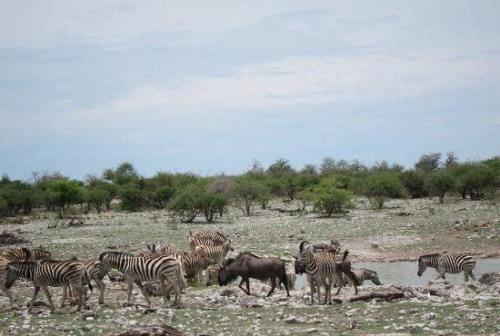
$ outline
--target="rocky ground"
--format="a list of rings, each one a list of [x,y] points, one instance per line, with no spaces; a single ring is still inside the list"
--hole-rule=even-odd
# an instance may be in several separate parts
[[[137,306],[121,307],[126,295],[123,283],[110,283],[105,306],[98,306],[96,293],[89,300],[90,310],[73,314],[74,308],[66,307],[51,315],[45,306],[37,307],[34,314],[28,315],[24,306],[29,300],[31,289],[28,284],[16,285],[14,292],[22,309],[10,310],[6,298],[0,295],[0,334],[85,335],[114,334],[123,330],[165,324],[175,327],[189,335],[285,335],[308,334],[314,335],[383,333],[500,334],[500,289],[498,284],[486,285],[475,282],[465,285],[440,282],[423,287],[404,287],[406,274],[401,274],[401,281],[376,289],[367,286],[360,291],[360,296],[375,293],[401,292],[403,297],[387,302],[381,299],[349,303],[353,289],[344,289],[340,298],[346,302],[329,305],[309,305],[308,289],[295,289],[290,299],[280,290],[270,299],[263,298],[268,287],[256,282],[252,283],[253,296],[248,297],[233,285],[228,287],[189,287],[184,296],[184,309],[163,308],[161,298],[156,298],[151,309],[143,306],[144,302],[137,289],[133,291]],[[359,199],[355,208],[345,216],[328,219],[312,214],[298,214],[292,211],[297,206],[275,201],[271,203],[271,210],[258,210],[253,217],[242,217],[237,209],[232,209],[221,222],[213,224],[197,223],[181,224],[164,211],[154,211],[139,213],[110,212],[81,216],[82,225],[66,227],[68,220],[61,221],[45,213],[30,217],[3,220],[3,229],[17,234],[31,242],[30,246],[42,246],[52,251],[55,257],[66,258],[74,255],[83,258],[95,257],[108,248],[131,251],[142,249],[146,243],[162,239],[168,240],[187,250],[187,238],[189,231],[204,228],[219,230],[230,236],[237,251],[247,250],[289,258],[297,253],[298,243],[303,239],[320,242],[334,237],[351,251],[353,263],[365,261],[412,260],[419,254],[432,251],[466,252],[481,256],[498,256],[500,252],[500,211],[498,207],[484,202],[449,200],[443,205],[430,200],[397,200],[389,202],[386,209],[378,211],[368,209],[366,200]],[[51,288],[57,302],[62,291],[57,288]],[[42,293],[38,298],[45,300]]]

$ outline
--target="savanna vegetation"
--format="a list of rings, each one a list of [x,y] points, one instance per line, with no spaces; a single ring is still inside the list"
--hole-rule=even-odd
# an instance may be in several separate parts
[[[244,216],[252,216],[256,207],[266,208],[272,198],[278,197],[298,205],[297,211],[314,212],[327,217],[343,213],[353,205],[352,198],[357,195],[367,196],[371,209],[382,209],[387,200],[395,198],[411,198],[436,197],[442,204],[449,195],[476,200],[490,200],[494,203],[500,184],[500,157],[479,161],[460,162],[452,152],[443,157],[440,153],[423,154],[411,169],[406,169],[402,166],[381,161],[369,167],[356,160],[351,162],[326,158],[317,166],[309,164],[298,170],[285,159],[279,159],[266,168],[256,161],[249,170],[238,176],[201,176],[190,173],[178,173],[160,172],[151,177],[141,176],[131,163],[125,162],[112,169],[106,169],[101,176],[89,176],[83,181],[73,179],[58,173],[34,173],[29,181],[13,180],[4,175],[0,181],[0,217],[28,215],[35,209],[54,212],[63,218],[69,211],[87,213],[92,211],[99,212],[114,208],[125,211],[141,211],[151,209],[168,209],[184,222],[191,222],[201,216],[209,223],[224,216],[230,204],[240,208]]]

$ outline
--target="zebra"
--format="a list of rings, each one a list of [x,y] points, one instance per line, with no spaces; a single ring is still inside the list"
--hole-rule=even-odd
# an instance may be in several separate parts
[[[77,262],[84,268],[88,275],[89,280],[93,280],[96,284],[99,291],[99,295],[98,304],[104,304],[104,298],[105,284],[103,280],[105,274],[101,276],[100,267],[101,261],[97,259],[93,259],[85,261],[80,261],[75,257],[74,257],[68,261]],[[85,278],[84,285],[88,285]],[[70,294],[71,296],[71,291]]]
[[[160,243],[148,244],[147,247],[149,252],[150,252],[149,256],[159,256],[163,255],[165,256],[177,254],[183,254],[183,252],[181,251],[172,244],[169,242],[162,242]],[[148,256],[147,252],[143,251],[144,256]]]
[[[51,257],[51,253],[48,251],[39,248],[30,250],[30,249],[24,247],[22,248],[8,248],[1,251],[0,255],[5,258],[12,262],[34,261],[41,260],[49,260]]]
[[[227,254],[228,252],[233,250],[230,245],[232,241],[228,240],[222,245],[218,246],[211,246],[199,245],[194,249],[194,253],[200,255],[209,260],[211,264],[216,264],[221,262]]]
[[[183,269],[187,277],[191,278],[195,277],[197,281],[201,283],[203,279],[202,274],[203,270],[204,270],[210,265],[210,261],[205,255],[198,253],[192,253],[187,255],[182,256],[182,263]]]
[[[142,284],[142,281],[150,281],[159,280],[164,296],[165,305],[167,301],[167,292],[169,287],[172,287],[176,295],[174,305],[181,305],[181,289],[187,286],[183,273],[182,264],[180,258],[176,256],[162,256],[151,258],[136,257],[125,252],[112,252],[105,252],[100,255],[99,260],[101,261],[100,268],[100,276],[107,274],[111,268],[115,268],[124,274],[126,282],[128,283],[128,291],[127,304],[130,304],[131,296],[134,282],[138,286],[149,305],[151,305],[151,301],[147,292]]]
[[[352,272],[350,262],[345,260],[348,254],[348,250],[344,251],[343,257],[341,262],[336,262],[335,255],[328,252],[322,252],[314,254],[314,247],[311,245],[303,246],[302,252],[299,255],[297,262],[305,265],[307,274],[309,274],[316,284],[316,288],[315,289],[311,286],[311,301],[314,303],[312,292],[316,289],[319,303],[321,299],[321,286],[325,287],[325,296],[324,303],[331,303],[331,289],[334,279],[338,279],[339,284],[339,288],[336,294],[337,296],[344,284],[340,277],[342,273],[347,275],[354,284],[355,294],[356,296],[358,292],[354,274]]]
[[[217,231],[200,230],[193,235],[191,231],[189,231],[189,242],[191,251],[194,251],[195,248],[200,245],[213,247],[222,245],[228,241],[231,241],[221,233]]]
[[[465,254],[442,254],[437,253],[433,254],[423,255],[418,258],[418,268],[417,275],[420,276],[424,273],[427,267],[435,268],[439,274],[437,278],[445,279],[445,273],[450,273],[455,274],[463,271],[465,283],[469,281],[469,275],[474,281],[475,279],[473,272],[476,262],[472,256]]]
[[[51,307],[51,313],[56,310],[51,298],[48,286],[59,287],[63,286],[63,295],[60,307],[64,306],[67,296],[66,289],[70,286],[77,292],[78,298],[78,304],[77,311],[80,311],[81,307],[85,305],[85,295],[83,287],[84,280],[88,283],[91,290],[93,289],[88,278],[88,274],[79,262],[46,260],[35,262],[30,261],[24,262],[12,262],[8,264],[5,284],[6,289],[10,289],[16,280],[20,278],[24,278],[33,282],[34,286],[33,296],[29,306],[28,312],[31,312],[40,288],[44,291]]]

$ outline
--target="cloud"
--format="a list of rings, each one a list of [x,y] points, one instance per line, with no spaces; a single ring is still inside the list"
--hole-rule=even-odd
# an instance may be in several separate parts
[[[320,9],[331,6],[328,1],[302,2],[279,1],[267,2],[219,0],[207,2],[190,2],[179,0],[150,0],[140,5],[133,1],[111,0],[101,0],[78,2],[71,2],[60,0],[52,0],[42,1],[32,0],[30,1],[8,1],[2,4],[2,10],[0,14],[0,46],[45,46],[51,43],[67,40],[75,41],[81,39],[101,43],[107,43],[151,33],[191,32],[198,33],[209,33],[241,28],[254,23],[266,17],[292,11]]]
[[[283,107],[312,106],[325,104],[350,103],[367,104],[386,99],[402,99],[440,92],[465,89],[485,85],[497,80],[500,70],[500,61],[494,55],[473,57],[454,57],[458,52],[442,50],[424,50],[418,53],[379,54],[354,56],[290,57],[272,63],[240,66],[230,76],[188,78],[168,87],[156,86],[141,86],[127,96],[90,109],[74,111],[67,117],[81,121],[94,122],[150,118],[157,120],[163,117],[173,117],[187,114],[224,113],[235,113],[239,111],[264,111]]]

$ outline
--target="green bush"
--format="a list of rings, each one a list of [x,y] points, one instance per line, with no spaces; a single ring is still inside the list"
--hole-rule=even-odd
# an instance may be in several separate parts
[[[438,171],[428,176],[427,180],[427,184],[428,188],[433,196],[439,196],[439,202],[442,203],[444,202],[444,198],[446,194],[454,189],[455,185],[455,180],[450,172],[446,171]]]
[[[236,178],[233,182],[231,186],[231,195],[235,202],[236,206],[240,208],[245,216],[250,216],[252,213],[252,209],[256,203],[267,203],[269,200],[269,189],[264,183],[249,176],[243,175],[243,176]]]
[[[45,196],[49,203],[52,204],[60,210],[62,215],[63,211],[68,209],[71,204],[77,204],[82,202],[83,198],[83,194],[84,190],[82,182],[75,180],[70,180],[64,177],[47,181],[46,185]]]
[[[351,204],[353,195],[350,191],[338,188],[338,180],[334,178],[327,178],[320,182],[321,183],[309,192],[307,192],[302,196],[313,201],[315,208],[328,217],[331,217],[335,213],[343,213],[343,209]]]
[[[132,186],[127,186],[123,188],[120,193],[119,197],[121,201],[120,205],[121,209],[129,211],[137,211],[142,208],[145,204],[145,195],[144,191],[136,187]]]
[[[208,186],[205,180],[187,186],[183,189],[174,197],[169,205],[169,209],[173,211],[176,215],[180,217],[183,222],[191,222],[200,214],[204,215],[207,222],[212,223],[217,217],[222,217],[228,203],[228,198],[226,194],[221,192],[217,192],[211,189],[209,184]]]
[[[404,196],[404,190],[402,185],[400,181],[396,176],[390,174],[382,173],[367,176],[363,182],[363,193],[369,200],[372,209],[382,209],[387,199],[392,198],[399,198]]]
[[[425,175],[418,171],[413,170],[405,171],[398,176],[402,183],[408,194],[412,198],[420,198],[428,196],[429,194],[425,184]]]

